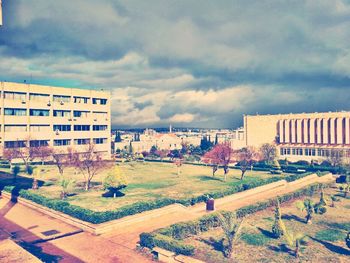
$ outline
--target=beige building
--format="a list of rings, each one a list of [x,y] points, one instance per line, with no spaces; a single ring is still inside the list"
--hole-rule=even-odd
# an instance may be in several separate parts
[[[270,143],[275,142],[279,149],[280,158],[286,158],[292,161],[301,160],[325,160],[332,152],[337,151],[341,152],[350,150],[350,112],[330,112],[328,113],[312,113],[290,114],[266,115],[244,116],[245,145],[258,147],[265,143]]]
[[[111,136],[110,93],[101,91],[44,86],[29,84],[23,84],[4,82],[0,82],[1,94],[1,99],[0,103],[1,125],[0,129],[1,135],[0,144],[2,149],[11,148],[28,144],[32,146],[49,145],[64,152],[69,146],[80,152],[84,151],[90,142],[94,143],[98,151],[109,156],[111,152]]]

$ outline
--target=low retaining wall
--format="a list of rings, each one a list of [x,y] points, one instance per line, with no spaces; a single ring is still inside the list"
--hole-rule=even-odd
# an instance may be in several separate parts
[[[84,221],[75,218],[60,212],[56,211],[20,197],[18,197],[17,202],[45,214],[88,232],[98,235],[133,224],[158,217],[162,215],[173,213],[195,212],[197,211],[192,211],[191,207],[186,207],[180,204],[174,204],[164,207],[148,211],[103,223],[99,224],[94,224]],[[310,175],[292,182],[288,183],[284,180],[282,180],[258,187],[221,198],[216,200],[216,205],[221,205],[249,196],[262,193],[264,192],[277,191],[288,188],[299,186],[303,186],[314,183],[328,182],[334,179],[331,173],[320,177],[315,174]],[[2,196],[11,199],[11,194],[2,191]],[[205,210],[204,204],[202,209]]]

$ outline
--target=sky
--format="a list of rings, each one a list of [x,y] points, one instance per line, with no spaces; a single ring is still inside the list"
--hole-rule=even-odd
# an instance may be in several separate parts
[[[136,0],[3,0],[4,25],[0,29],[0,80],[35,83],[46,85],[110,90],[112,94],[112,124],[114,128],[139,127],[165,127],[171,124],[176,127],[233,128],[241,126],[243,114],[269,114],[299,112],[316,112],[350,110],[350,0],[285,1],[219,0]]]

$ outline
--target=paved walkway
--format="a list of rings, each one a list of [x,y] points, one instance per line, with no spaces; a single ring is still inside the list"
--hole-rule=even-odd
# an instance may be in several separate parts
[[[142,262],[150,262],[152,261],[140,255],[134,250],[135,246],[131,249],[100,236],[95,236],[88,233],[82,232],[75,228],[58,220],[26,207],[20,204],[13,203],[4,198],[0,198],[0,241],[11,238],[40,259],[45,262]],[[51,231],[51,230],[60,231],[59,235],[46,236],[41,232]],[[44,239],[55,237],[58,238],[43,243]],[[7,260],[3,261],[0,262],[8,262]]]

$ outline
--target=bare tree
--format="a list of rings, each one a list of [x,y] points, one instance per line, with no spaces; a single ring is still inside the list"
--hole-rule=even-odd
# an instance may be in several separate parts
[[[259,151],[252,147],[247,147],[239,150],[236,150],[233,155],[234,155],[234,159],[238,162],[241,170],[241,180],[243,180],[245,173],[249,167],[250,167],[256,162],[261,160],[261,155]]]
[[[87,192],[90,188],[91,182],[95,175],[102,171],[103,170],[108,168],[110,163],[106,161],[104,161],[101,155],[101,153],[97,152],[94,144],[90,143],[86,148],[84,152],[82,153],[73,152],[71,153],[72,157],[71,156],[72,165],[79,171],[83,174],[85,183],[85,189]]]
[[[52,159],[54,164],[57,168],[59,172],[61,178],[63,177],[64,171],[67,166],[71,165],[70,159],[69,156],[70,152],[66,153],[67,152],[57,151],[57,150],[52,152]]]
[[[345,151],[337,150],[330,150],[328,156],[327,155],[327,160],[333,167],[340,166],[343,164],[346,156],[345,155]]]
[[[262,160],[266,161],[269,164],[273,164],[277,156],[277,152],[276,147],[274,144],[264,143],[260,148],[260,149]]]
[[[44,146],[38,145],[40,146],[36,146],[32,147],[32,151],[33,159],[36,158],[40,160],[42,165],[44,165],[45,161],[48,161],[52,156],[54,151],[53,148],[52,148],[48,146]]]

